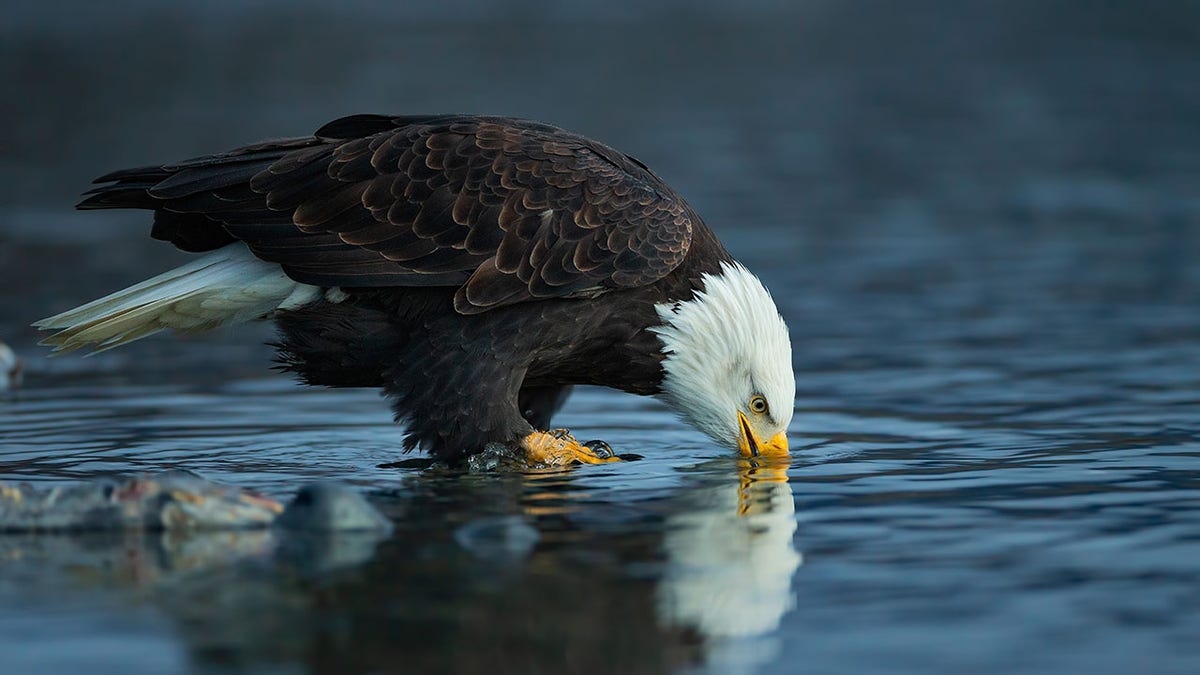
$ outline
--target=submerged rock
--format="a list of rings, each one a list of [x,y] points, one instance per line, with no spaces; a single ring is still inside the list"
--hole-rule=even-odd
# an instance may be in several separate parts
[[[322,532],[333,531],[391,531],[392,522],[374,507],[358,492],[340,485],[324,483],[303,485],[275,523],[279,527],[287,529]]]
[[[530,555],[540,540],[540,532],[523,517],[515,515],[486,518],[470,522],[456,529],[454,533],[455,541],[465,549],[480,558],[495,563],[517,563]]]
[[[134,530],[169,531],[266,528],[275,525],[288,529],[331,531],[387,530],[391,523],[360,495],[346,488],[324,485],[304,486],[286,508],[277,501],[253,491],[217,484],[189,471],[174,470],[120,481],[98,481],[75,486],[38,489],[28,484],[0,483],[0,531],[23,532]]]
[[[392,532],[392,522],[367,501],[361,494],[345,486],[323,483],[304,485],[275,522],[278,558],[300,564],[305,574],[324,574],[340,569],[356,566],[372,558],[378,543]]]

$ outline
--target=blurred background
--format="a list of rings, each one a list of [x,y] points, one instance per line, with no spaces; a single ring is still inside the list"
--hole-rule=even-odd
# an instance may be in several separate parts
[[[218,574],[201,585],[84,601],[36,568],[0,589],[0,645],[21,671],[106,666],[155,670],[226,671],[242,667],[377,672],[405,662],[475,672],[660,672],[707,665],[714,672],[794,672],[800,663],[818,671],[1199,673],[1200,505],[1196,500],[1200,430],[1200,2],[1188,0],[882,0],[313,2],[309,0],[127,0],[117,3],[8,1],[0,36],[0,335],[26,362],[26,388],[0,404],[0,478],[52,482],[175,465],[278,494],[304,478],[332,477],[387,491],[411,477],[390,503],[400,531],[364,571],[335,582],[273,574],[248,588]],[[398,434],[373,392],[306,392],[269,373],[265,324],[198,338],[151,339],[90,359],[45,359],[29,323],[175,266],[187,257],[149,239],[150,214],[72,211],[91,178],[114,169],[205,154],[269,137],[307,135],[332,118],[358,113],[468,112],[533,117],[588,135],[641,159],[690,200],[735,255],[765,279],[791,326],[798,386],[791,469],[766,481],[770,519],[750,527],[728,515],[751,481],[653,402],[586,390],[569,404],[563,423],[651,459],[543,483],[425,479],[377,465],[394,459]],[[501,574],[477,561],[473,510],[484,506],[507,519],[499,529],[533,541]],[[742,600],[723,596],[755,564],[720,551],[720,542],[770,532],[759,559],[770,570]],[[730,616],[762,630],[750,643],[728,639]],[[69,569],[87,558],[74,549],[59,557]]]

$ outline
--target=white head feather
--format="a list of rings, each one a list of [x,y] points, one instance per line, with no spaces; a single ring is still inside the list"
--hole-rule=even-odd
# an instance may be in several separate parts
[[[788,330],[771,297],[759,279],[738,263],[723,263],[720,273],[703,275],[704,290],[689,301],[659,304],[655,307],[664,325],[650,329],[660,337],[665,355],[661,397],[691,423],[722,445],[737,448],[740,434],[738,411],[746,415],[763,439],[785,431],[793,415],[795,387]],[[767,398],[768,410],[765,415],[750,415],[750,399],[757,394]]]

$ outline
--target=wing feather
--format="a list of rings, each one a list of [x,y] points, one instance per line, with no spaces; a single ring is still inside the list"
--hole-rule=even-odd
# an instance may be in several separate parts
[[[157,211],[154,235],[191,250],[243,240],[259,258],[280,264],[295,280],[327,286],[455,286],[455,308],[467,314],[540,298],[573,297],[648,284],[669,274],[686,257],[695,228],[704,226],[689,206],[640,162],[600,144],[549,125],[498,117],[355,115],[325,125],[312,137],[262,143],[173,165],[114,172],[98,180],[111,184],[94,189],[80,208],[150,207]]]

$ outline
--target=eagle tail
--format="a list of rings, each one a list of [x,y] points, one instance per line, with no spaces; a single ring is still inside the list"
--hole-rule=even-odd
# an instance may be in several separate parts
[[[262,318],[277,310],[295,308],[318,299],[322,292],[320,288],[292,281],[278,265],[257,260],[245,246],[231,245],[217,250],[185,265],[60,314],[35,322],[35,328],[56,331],[40,343],[54,347],[53,353],[65,353],[89,345],[98,353],[167,329],[191,333]]]

